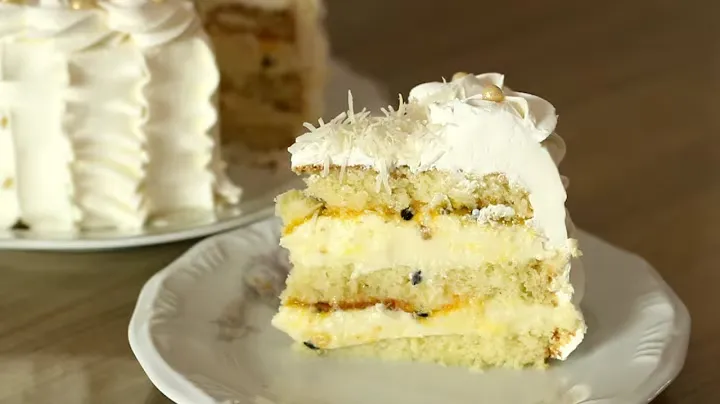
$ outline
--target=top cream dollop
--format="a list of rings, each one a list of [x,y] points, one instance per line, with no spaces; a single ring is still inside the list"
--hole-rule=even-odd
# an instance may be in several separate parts
[[[488,73],[479,75],[456,75],[452,82],[434,82],[421,84],[412,89],[410,93],[410,100],[425,104],[446,104],[456,101],[495,113],[507,113],[513,116],[518,123],[528,129],[527,134],[533,137],[537,142],[541,142],[550,136],[558,122],[553,105],[544,99],[530,94],[515,92],[504,86],[504,75],[496,73]],[[504,96],[501,101],[494,101],[485,98],[486,89],[501,88]]]
[[[531,224],[550,241],[550,247],[560,248],[568,246],[564,206],[566,194],[557,166],[564,156],[565,144],[554,132],[557,120],[554,107],[548,101],[536,96],[511,90],[504,86],[504,75],[495,73],[455,76],[451,82],[436,82],[421,84],[411,90],[408,104],[401,101],[398,110],[383,110],[383,116],[372,116],[364,110],[356,114],[349,96],[349,110],[327,123],[320,121],[319,128],[306,124],[309,131],[298,138],[290,149],[292,167],[321,166],[326,170],[331,166],[363,166],[379,171],[378,184],[382,185],[390,171],[396,166],[406,166],[413,171],[432,170],[470,172],[475,174],[504,173],[509,180],[527,190],[535,213]]]

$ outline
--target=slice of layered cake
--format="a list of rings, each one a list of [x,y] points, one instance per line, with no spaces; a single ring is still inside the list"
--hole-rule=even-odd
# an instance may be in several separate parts
[[[351,97],[349,111],[316,128],[311,125],[290,149],[292,167],[298,174],[306,174],[307,189],[288,192],[277,197],[277,211],[284,225],[281,245],[288,249],[292,267],[273,325],[293,337],[299,348],[328,355],[372,357],[425,361],[476,368],[493,367],[545,367],[550,359],[564,359],[581,342],[586,329],[580,309],[572,302],[573,288],[569,279],[571,259],[579,254],[575,240],[568,237],[565,206],[566,193],[556,165],[564,143],[554,132],[557,119],[553,105],[541,98],[504,88],[502,74],[456,75],[451,82],[421,84],[411,91],[408,104],[401,101],[398,109],[383,110],[381,117],[354,111]]]
[[[214,44],[221,73],[221,110],[220,123],[224,143],[241,144],[255,152],[264,152],[284,149],[293,143],[296,136],[302,132],[302,123],[320,115],[324,86],[327,52],[327,44],[322,24],[323,10],[321,0],[197,0],[198,6],[203,16],[205,26]]]

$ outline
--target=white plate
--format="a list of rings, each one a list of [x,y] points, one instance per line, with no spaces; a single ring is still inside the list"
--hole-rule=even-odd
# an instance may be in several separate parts
[[[555,363],[548,371],[521,371],[493,370],[482,373],[427,364],[366,361],[357,362],[300,356],[289,348],[290,338],[269,325],[287,270],[287,255],[278,246],[279,224],[272,218],[239,230],[204,240],[150,280],[142,291],[129,327],[130,345],[141,365],[157,388],[179,404],[227,403],[248,404],[318,404],[383,403],[404,404],[471,403],[514,404],[645,403],[652,399],[676,377],[684,362],[689,336],[690,319],[686,308],[651,266],[640,258],[610,245],[586,233],[579,232],[580,245],[583,250],[587,284],[582,305],[589,327],[586,339],[567,361]]]
[[[25,250],[45,250],[84,251],[125,248],[165,243],[201,237],[247,225],[270,216],[273,211],[273,198],[278,194],[297,185],[298,177],[288,169],[263,169],[243,164],[246,154],[238,150],[225,150],[230,156],[229,176],[243,188],[243,196],[239,205],[223,212],[218,212],[216,216],[207,214],[196,218],[184,217],[175,224],[162,227],[149,228],[133,233],[124,233],[113,231],[90,231],[79,233],[35,233],[21,230],[9,231],[0,231],[0,249]],[[347,108],[347,91],[352,89],[355,105],[363,105],[372,111],[388,105],[388,96],[377,84],[353,71],[348,67],[337,61],[331,61],[329,68],[329,81],[326,93],[326,118],[332,118]],[[289,155],[283,151],[278,156],[280,162],[289,162]]]

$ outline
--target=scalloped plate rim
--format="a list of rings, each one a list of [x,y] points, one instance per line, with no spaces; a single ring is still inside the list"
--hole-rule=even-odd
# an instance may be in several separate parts
[[[174,262],[154,275],[142,289],[140,294],[128,328],[128,336],[131,349],[150,380],[166,396],[177,403],[214,404],[218,402],[166,362],[156,348],[150,332],[150,320],[153,314],[152,307],[165,279],[183,269],[184,265],[203,252],[212,244],[220,243],[224,237],[232,237],[230,232],[200,241]],[[659,364],[643,383],[639,385],[631,396],[620,398],[626,402],[648,403],[663,391],[677,376],[683,368],[689,341],[691,318],[685,305],[657,271],[642,257],[619,248],[591,234],[581,231],[584,237],[594,239],[606,248],[610,248],[632,257],[644,266],[642,270],[654,279],[674,309],[673,332],[667,343]],[[602,399],[587,401],[593,403],[608,402]]]
[[[649,403],[665,390],[677,377],[684,366],[688,348],[691,329],[691,316],[686,306],[675,292],[650,263],[640,256],[621,249],[600,239],[599,240],[611,247],[633,256],[644,264],[647,274],[654,278],[657,282],[659,286],[669,298],[675,310],[675,316],[672,328],[676,331],[668,342],[665,354],[669,353],[672,358],[670,359],[663,357],[664,361],[658,366],[653,374],[657,380],[664,380],[661,384],[654,388],[648,387],[652,384],[653,378],[651,375],[641,386],[647,388],[637,390],[649,390],[649,393],[641,396],[635,395],[637,399]]]

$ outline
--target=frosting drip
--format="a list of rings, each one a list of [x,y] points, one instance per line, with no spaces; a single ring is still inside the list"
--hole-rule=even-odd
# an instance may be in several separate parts
[[[447,171],[471,172],[477,174],[503,173],[513,182],[527,190],[535,213],[531,223],[550,243],[552,247],[572,249],[567,240],[564,205],[566,194],[556,165],[564,157],[564,143],[554,132],[557,119],[554,107],[544,99],[533,95],[513,91],[504,86],[504,77],[496,72],[476,76],[468,75],[446,82],[424,83],[412,89],[408,103],[400,102],[398,109],[383,110],[384,116],[372,116],[365,110],[355,114],[351,96],[348,111],[326,124],[321,121],[318,128],[307,124],[308,132],[299,137],[294,145],[289,148],[293,168],[312,165],[329,166],[367,166],[379,172],[378,185],[382,185],[391,169],[398,166],[405,166],[415,171],[436,169]],[[494,85],[500,92],[498,100],[487,100],[485,92]]]

